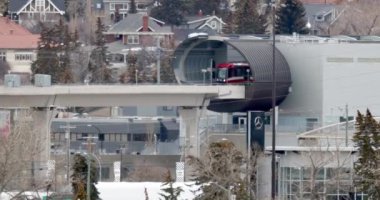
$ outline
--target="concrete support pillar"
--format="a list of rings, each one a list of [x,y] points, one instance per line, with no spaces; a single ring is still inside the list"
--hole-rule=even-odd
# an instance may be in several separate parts
[[[50,160],[51,136],[50,138],[51,132],[51,123],[52,119],[57,112],[52,108],[38,108],[40,109],[35,109],[31,112],[33,121],[34,129],[36,132],[36,137],[40,137],[39,138],[41,146],[41,151],[40,155],[38,159],[43,162]]]
[[[180,124],[180,144],[182,148],[182,162],[185,162],[185,176],[184,174],[185,181],[191,180],[191,175],[192,167],[187,164],[186,160],[187,156],[192,155],[190,156],[200,157],[201,153],[200,152],[200,144],[201,144],[199,132],[199,121],[206,108],[204,105],[203,108],[193,107],[183,107],[179,108]]]
[[[196,156],[200,155],[199,154],[199,137],[198,130],[200,113],[200,109],[196,107],[181,107],[180,109],[179,107],[180,125],[180,136],[181,140],[182,140],[180,145],[184,148],[185,157],[189,155]]]

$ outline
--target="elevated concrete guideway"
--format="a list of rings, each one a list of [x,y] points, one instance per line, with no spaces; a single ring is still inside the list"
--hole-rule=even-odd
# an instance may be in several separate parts
[[[56,85],[49,87],[21,86],[22,87],[8,87],[0,86],[0,107],[39,107],[60,106],[85,106],[90,107],[113,106],[142,106],[146,105],[155,106],[190,106],[194,107],[199,106],[207,106],[208,102],[205,105],[205,101],[211,99],[245,99],[245,90],[244,86],[232,85],[214,85],[210,86],[200,85],[61,85]]]

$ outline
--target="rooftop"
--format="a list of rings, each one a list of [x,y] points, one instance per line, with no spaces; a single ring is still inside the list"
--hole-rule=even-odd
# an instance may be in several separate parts
[[[34,34],[30,33],[28,30],[17,24],[5,17],[0,17],[0,49],[36,49],[38,44],[39,38],[41,36]]]

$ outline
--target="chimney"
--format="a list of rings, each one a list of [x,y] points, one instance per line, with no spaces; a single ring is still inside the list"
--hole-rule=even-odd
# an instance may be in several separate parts
[[[200,9],[198,12],[198,16],[200,17],[203,16],[203,11]]]
[[[148,28],[149,26],[149,21],[148,23],[149,19],[149,16],[148,15],[144,15],[143,18],[143,27],[142,31],[145,32],[146,32],[150,29]]]
[[[10,35],[13,35],[14,31],[13,29],[10,29],[9,32]]]

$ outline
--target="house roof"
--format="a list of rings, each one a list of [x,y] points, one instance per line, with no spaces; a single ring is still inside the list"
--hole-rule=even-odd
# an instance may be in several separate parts
[[[25,6],[33,1],[34,0],[12,0],[10,1],[9,2],[9,12],[14,13],[14,12],[18,12]],[[55,7],[61,11],[64,11],[65,9],[65,7],[64,0],[47,0],[45,1],[50,1]]]
[[[33,49],[37,48],[38,41],[40,36],[31,33],[27,30],[21,26],[17,24],[5,17],[0,17],[0,48],[3,49]]]
[[[144,14],[143,14],[137,13],[139,14],[128,14],[128,16],[122,20],[110,27],[110,29],[104,34],[112,34],[133,33],[139,33],[139,31],[142,27]],[[173,34],[169,26],[161,26],[158,24],[164,24],[164,23],[158,20],[151,17],[149,17],[148,22],[148,26],[150,30],[154,33]]]
[[[339,6],[331,4],[304,4],[305,11],[306,13],[305,17],[309,19],[310,21],[314,21],[315,17],[319,15],[321,15],[323,16],[327,14],[337,8],[339,8]]]
[[[210,16],[190,16],[185,19],[187,21],[186,23],[189,27],[191,29],[196,29],[200,27],[206,23],[214,19],[219,21],[219,22],[224,24],[224,23],[221,18],[218,17],[214,15]]]

